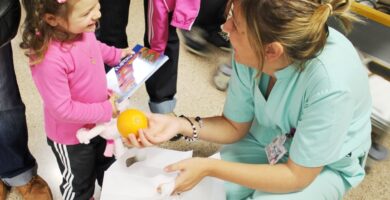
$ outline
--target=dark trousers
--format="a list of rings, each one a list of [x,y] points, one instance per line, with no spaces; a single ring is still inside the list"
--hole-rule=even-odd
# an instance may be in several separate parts
[[[100,11],[101,11],[102,16],[99,21],[100,26],[96,31],[96,36],[98,40],[108,45],[117,47],[118,48],[126,48],[128,47],[126,31],[126,27],[128,23],[129,8],[130,4],[130,0],[99,0],[101,7]],[[105,65],[105,71],[108,72],[112,66]]]
[[[101,7],[101,12],[102,16],[99,21],[101,26],[97,29],[96,34],[97,38],[108,45],[117,47],[118,48],[124,48],[128,47],[126,31],[126,27],[128,23],[129,8],[130,4],[130,0],[99,0]]]
[[[115,157],[106,157],[103,155],[106,147],[106,140],[99,136],[92,139],[90,143],[88,144],[65,145],[54,142],[48,139],[48,143],[54,153],[63,178],[60,187],[62,198],[65,200],[71,199],[76,200],[88,200],[94,195],[95,181],[97,180],[99,185],[102,186],[104,175],[104,173],[115,160]]]
[[[150,98],[150,101],[154,103],[159,103],[172,100],[176,92],[177,74],[178,68],[179,46],[179,39],[176,32],[176,28],[169,26],[169,32],[168,43],[164,54],[168,56],[169,60],[152,76],[146,82],[146,88]],[[100,27],[97,33],[97,38],[101,41],[119,48],[123,48],[128,46],[127,42],[126,29],[128,18],[130,0],[100,0],[102,16],[100,22]],[[147,40],[147,28],[145,28],[144,43],[145,47],[150,47],[149,43]],[[148,7],[148,0],[144,0],[145,16],[145,24],[147,24],[146,10]],[[133,27],[137,29],[141,27]]]
[[[25,106],[22,101],[15,75],[12,51],[11,45],[10,43],[0,48],[0,178],[11,178],[35,167],[36,163],[35,159],[31,154],[28,148],[28,135],[25,112]]]
[[[169,25],[168,42],[164,54],[168,56],[169,60],[152,76],[146,81],[146,88],[150,98],[150,102],[158,103],[170,100],[172,100],[177,90],[177,75],[178,69],[179,49],[180,45],[178,36],[175,27]],[[144,0],[145,26],[144,43],[145,47],[150,47],[148,40],[148,23],[147,16],[148,0]],[[172,20],[172,16],[170,13],[168,22]]]
[[[209,33],[215,31],[220,31],[220,26],[225,23],[226,19],[225,14],[225,10],[227,2],[227,0],[201,0],[201,5],[199,13],[194,25],[199,27],[205,30],[205,31]]]

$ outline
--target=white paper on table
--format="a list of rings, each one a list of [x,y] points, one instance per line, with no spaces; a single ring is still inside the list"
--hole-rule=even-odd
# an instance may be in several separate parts
[[[224,187],[224,183],[222,180],[210,177],[205,177],[201,182],[196,185],[193,189],[187,192],[185,192],[181,195],[181,199],[186,200],[226,200],[226,195]],[[220,153],[217,153],[213,155],[208,158],[218,159],[222,159],[220,157]]]
[[[226,199],[222,181],[208,177],[204,178],[200,183],[191,190],[183,193],[179,196],[170,196],[174,186],[174,181],[178,173],[165,173],[162,169],[166,166],[184,159],[190,158],[192,155],[192,151],[184,152],[163,149],[152,147],[153,148],[137,149],[131,149],[128,151],[120,158],[106,171],[101,196],[101,200],[130,200],[173,200],[177,199],[186,200],[198,200],[203,199],[222,200]],[[129,167],[125,166],[126,159],[137,155],[144,158],[144,160],[133,164]],[[164,183],[164,190],[163,194],[159,194],[156,189],[161,183]],[[219,159],[219,154],[215,154],[213,158]]]
[[[162,149],[153,147],[151,148],[138,149],[134,148],[129,150],[121,157],[105,172],[105,176],[103,186],[101,197],[102,200],[106,199],[108,200],[114,199],[116,200],[127,199],[151,200],[168,199],[169,194],[173,191],[174,183],[177,173],[164,173],[163,168],[168,165],[190,157],[192,156],[192,151],[184,152]],[[135,163],[129,167],[126,166],[126,159],[134,156],[140,157],[143,160]],[[166,182],[163,194],[159,194],[157,191],[157,187]]]

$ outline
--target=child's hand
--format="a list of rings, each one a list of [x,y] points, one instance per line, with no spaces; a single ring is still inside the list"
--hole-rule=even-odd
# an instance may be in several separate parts
[[[119,114],[119,111],[117,107],[117,102],[118,96],[114,93],[109,96],[109,100],[112,106],[112,118],[116,118]]]
[[[130,56],[128,55],[134,54],[134,53],[130,47],[124,49],[122,49],[121,58],[122,59],[125,57]]]

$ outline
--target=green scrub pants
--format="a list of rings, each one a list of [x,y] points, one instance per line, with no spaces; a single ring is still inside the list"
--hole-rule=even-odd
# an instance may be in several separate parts
[[[344,195],[350,187],[348,183],[342,178],[338,172],[325,167],[321,173],[317,177],[310,185],[301,191],[290,193],[269,193],[251,189],[234,183],[227,182],[225,186],[227,200],[287,200],[335,200],[342,199]],[[264,147],[250,134],[247,134],[247,136],[236,143],[227,145],[224,146],[221,152],[221,156],[223,160],[235,162],[257,164],[267,164],[268,162]],[[286,162],[286,157],[280,162]],[[252,172],[255,173],[262,173],[260,172]]]

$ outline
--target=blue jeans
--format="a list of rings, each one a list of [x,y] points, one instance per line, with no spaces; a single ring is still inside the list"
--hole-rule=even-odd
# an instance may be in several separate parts
[[[18,186],[23,185],[30,181],[32,177],[36,174],[36,163],[35,159],[31,154],[28,148],[28,135],[25,112],[25,106],[22,101],[16,79],[13,60],[11,44],[10,43],[0,48],[0,177],[7,185],[14,186]]]

